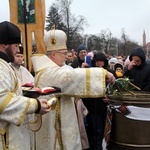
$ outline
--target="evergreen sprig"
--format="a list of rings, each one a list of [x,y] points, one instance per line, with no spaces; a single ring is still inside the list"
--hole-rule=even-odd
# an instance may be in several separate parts
[[[122,78],[116,79],[115,83],[110,85],[109,83],[108,88],[108,94],[118,95],[122,95],[123,93],[127,92],[133,95],[134,95],[134,92],[133,91],[137,90],[141,90],[141,89],[130,82],[129,78],[123,77],[125,78]]]

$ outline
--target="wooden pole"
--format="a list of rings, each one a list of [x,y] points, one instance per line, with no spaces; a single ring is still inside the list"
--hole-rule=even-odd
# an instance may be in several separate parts
[[[25,44],[26,58],[26,67],[29,71],[29,66],[28,59],[29,55],[28,57],[28,40],[27,36],[28,38],[27,31],[27,16],[26,18],[27,14],[26,7],[26,2],[27,1],[23,0],[23,2],[24,8],[23,6],[24,10],[24,26],[25,40]]]

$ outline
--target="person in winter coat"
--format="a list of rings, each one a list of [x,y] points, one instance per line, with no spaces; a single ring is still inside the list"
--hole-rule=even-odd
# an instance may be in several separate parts
[[[114,74],[114,70],[113,70],[109,68],[109,62],[106,56],[104,55],[106,54],[104,54],[100,52],[95,54],[94,55],[92,62],[92,67],[98,67],[103,68],[110,72]]]
[[[82,99],[84,104],[88,110],[89,113],[88,114],[86,117],[86,128],[89,142],[90,146],[90,150],[101,150],[103,149],[102,145],[104,133],[105,124],[106,120],[107,110],[107,102],[102,100],[104,99],[102,98],[98,97],[100,98],[86,98]],[[93,58],[92,61],[92,67],[94,67],[103,68],[112,73],[114,72],[113,70],[109,69],[108,65],[108,61],[105,55],[106,54],[100,53],[96,53]]]
[[[115,69],[114,75],[116,79],[121,78],[125,77],[124,76],[124,72],[123,65],[119,63],[116,63],[114,66],[114,71]]]
[[[74,68],[81,68],[88,67],[88,65],[89,64],[85,63],[85,56],[87,56],[88,52],[87,53],[88,50],[85,44],[81,44],[78,46],[77,53],[77,58],[72,62],[71,66]]]
[[[150,91],[150,63],[149,65],[146,61],[146,57],[142,48],[135,48],[132,52],[129,57],[130,62],[128,66],[125,69],[124,77],[125,76],[130,78],[128,79],[132,79],[131,82],[135,85],[139,87],[142,91]]]

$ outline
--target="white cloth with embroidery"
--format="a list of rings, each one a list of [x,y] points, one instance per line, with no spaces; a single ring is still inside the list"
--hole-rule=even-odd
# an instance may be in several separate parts
[[[72,69],[58,66],[45,55],[35,54],[37,55],[33,55],[32,60],[34,70],[37,74],[35,78],[35,85],[41,88],[46,87],[53,86],[61,88],[61,110],[60,108],[61,116],[61,131],[63,147],[66,150],[81,150],[81,143],[76,112],[74,102],[74,97],[81,97],[79,98],[88,97],[101,97],[105,96],[106,85],[105,84],[105,79],[107,71],[101,68],[86,68],[88,69],[80,68]],[[47,149],[52,150],[55,148],[59,150],[60,149],[57,138],[55,128],[54,129],[55,124],[56,110],[52,110],[47,114],[42,117],[42,126],[40,130],[36,134],[36,146],[37,150],[41,150],[44,146]]]
[[[31,150],[30,149],[30,138],[26,113],[34,113],[37,106],[37,103],[35,99],[30,99],[26,97],[21,96],[22,94],[21,86],[15,73],[8,63],[1,59],[0,60],[0,150],[4,150],[6,149],[4,141],[4,135],[6,132],[6,136],[8,149]]]

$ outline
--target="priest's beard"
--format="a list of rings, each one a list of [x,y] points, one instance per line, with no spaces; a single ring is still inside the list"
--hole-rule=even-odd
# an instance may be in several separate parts
[[[61,57],[57,57],[57,63],[58,61],[57,65],[61,67],[65,65],[66,60],[65,60]]]
[[[11,45],[8,45],[10,46],[6,49],[6,53],[11,63],[12,62],[14,61],[14,57],[13,52]]]

